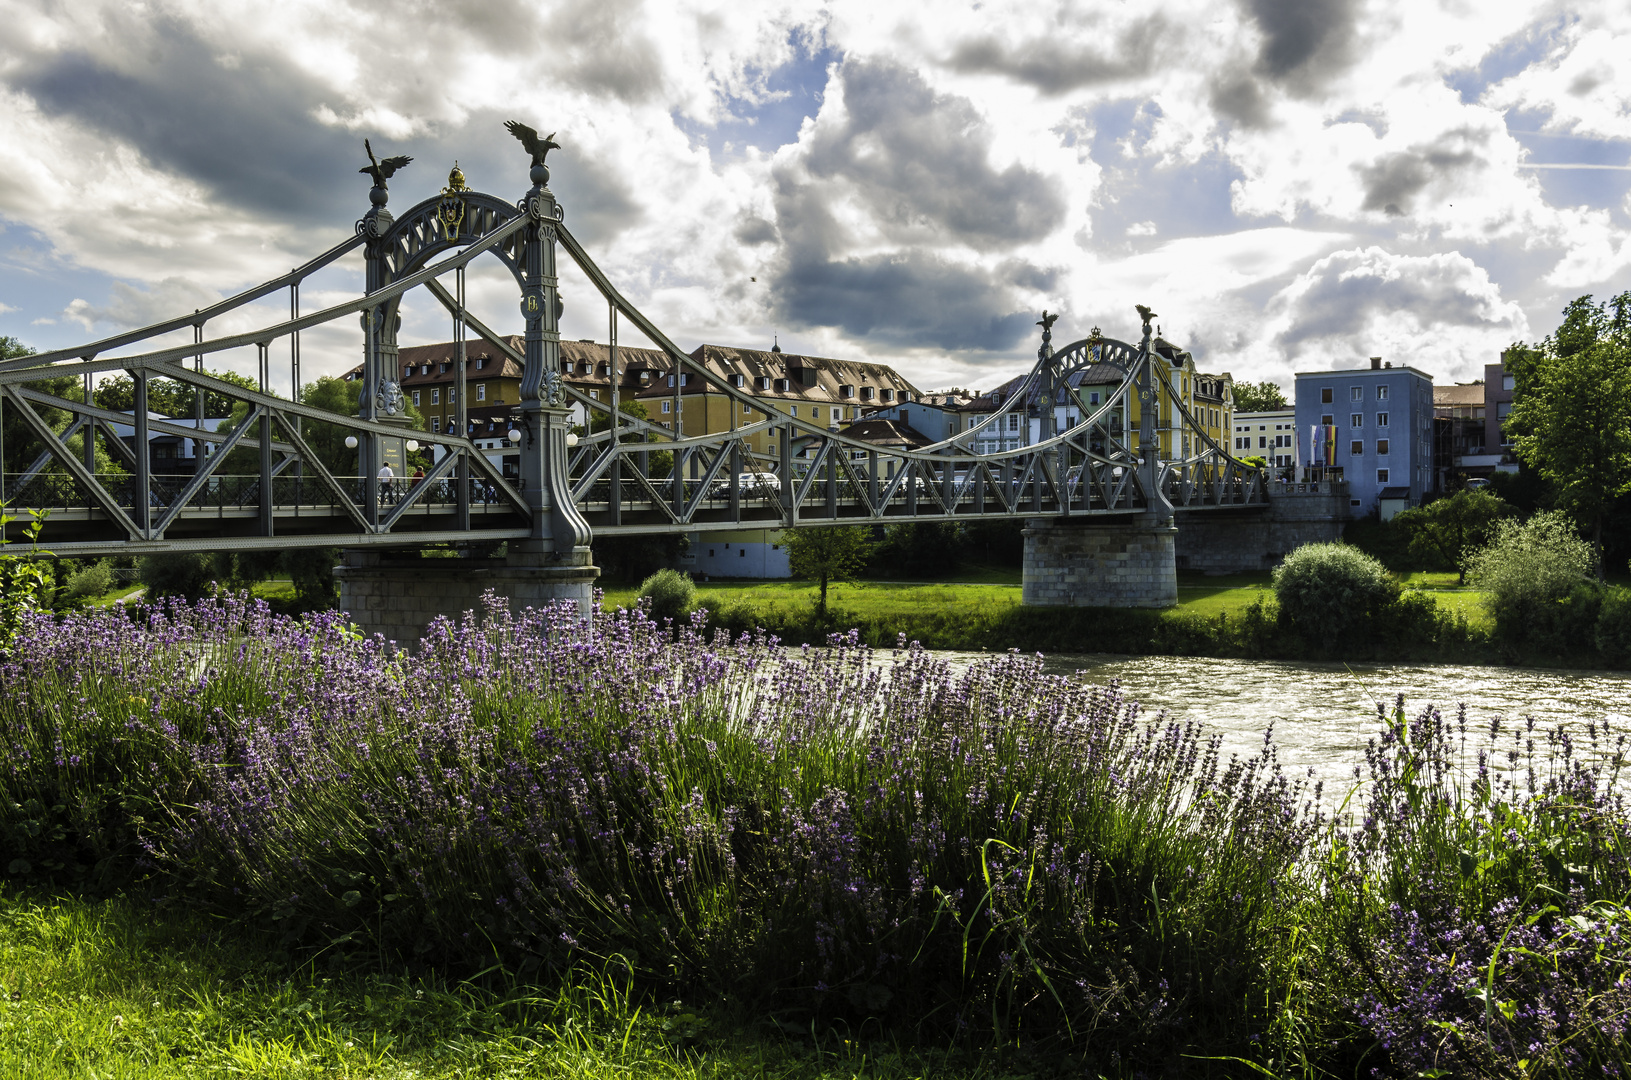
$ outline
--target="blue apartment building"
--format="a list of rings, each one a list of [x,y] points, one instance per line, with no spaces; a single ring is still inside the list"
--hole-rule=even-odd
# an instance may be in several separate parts
[[[1322,469],[1325,479],[1342,479],[1348,483],[1353,516],[1367,515],[1385,501],[1390,507],[1417,506],[1433,484],[1433,432],[1434,400],[1432,376],[1413,367],[1384,364],[1380,358],[1372,358],[1369,368],[1298,373],[1295,377],[1295,409],[1298,455],[1305,477],[1312,478]]]

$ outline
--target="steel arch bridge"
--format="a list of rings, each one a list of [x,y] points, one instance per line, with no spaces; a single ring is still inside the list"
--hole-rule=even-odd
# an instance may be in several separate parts
[[[1037,362],[1002,406],[968,431],[918,450],[882,448],[784,413],[722,431],[686,435],[678,408],[673,429],[626,414],[618,395],[618,321],[631,323],[685,373],[730,401],[733,425],[743,404],[765,412],[762,402],[683,352],[618,290],[574,236],[548,184],[547,150],[530,145],[532,187],[516,202],[465,189],[457,170],[444,191],[395,217],[387,210],[389,170],[375,166],[370,208],[349,237],[295,270],[198,311],[82,345],[0,362],[0,410],[14,410],[30,435],[31,460],[3,477],[3,496],[16,520],[42,519],[41,543],[60,556],[307,547],[391,548],[450,542],[521,541],[556,558],[588,549],[592,536],[897,521],[947,521],[1000,517],[1104,517],[1267,506],[1265,473],[1234,458],[1206,432],[1156,367],[1147,308],[1138,345],[1093,335],[1055,350],[1046,314]],[[457,432],[466,432],[464,340],[473,330],[523,366],[518,483],[503,475],[467,436],[408,430],[398,384],[398,308],[405,293],[423,288],[449,311],[456,341]],[[582,393],[562,379],[560,351],[557,249],[563,249],[608,303],[612,390],[606,402]],[[300,403],[300,332],[353,316],[360,319],[365,356],[356,416]],[[464,268],[486,253],[502,262],[517,280],[525,348],[515,350],[464,307]],[[354,298],[303,315],[298,301],[301,283],[360,247],[366,262],[366,287]],[[1057,430],[1053,403],[1071,375],[1091,365],[1106,365],[1118,378],[1105,403],[1068,430]],[[442,451],[424,480],[394,498],[377,475],[389,443],[409,437]],[[976,452],[982,434],[1034,398],[1042,403],[1040,440],[1017,450]],[[249,332],[209,334],[210,324],[287,289],[290,316]],[[153,475],[148,444],[155,434],[195,440],[197,471],[185,476]],[[251,346],[258,352],[259,384],[250,390],[205,373],[205,357]],[[196,416],[149,416],[148,387],[156,377],[193,387]],[[135,409],[123,412],[95,404],[95,376],[118,372],[132,379]],[[1155,424],[1162,399],[1194,454],[1161,460]],[[344,474],[314,449],[318,436],[356,448],[354,471]],[[287,345],[294,400],[272,393],[272,348]],[[234,420],[214,432],[204,427],[206,394],[235,405]],[[570,434],[574,405],[608,427],[581,440]],[[1137,397],[1140,426],[1128,436],[1110,416]],[[752,450],[761,435],[778,447],[768,458]],[[120,467],[98,467],[98,447]],[[114,425],[133,429],[129,446]]]

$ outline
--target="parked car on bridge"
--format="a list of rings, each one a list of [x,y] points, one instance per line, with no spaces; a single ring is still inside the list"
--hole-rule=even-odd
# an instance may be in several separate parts
[[[774,473],[759,471],[737,474],[736,483],[742,498],[769,498],[780,490],[780,480]],[[728,499],[730,494],[731,482],[729,476],[716,479],[710,490],[710,498],[719,499]]]

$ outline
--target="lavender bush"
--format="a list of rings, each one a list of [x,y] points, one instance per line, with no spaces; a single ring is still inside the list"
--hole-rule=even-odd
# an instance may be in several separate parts
[[[1037,658],[1008,654],[957,672],[916,647],[881,655],[840,636],[826,649],[783,650],[764,634],[704,639],[705,612],[670,633],[636,610],[580,621],[569,607],[510,615],[501,605],[436,625],[416,655],[390,654],[328,613],[290,621],[240,599],[27,618],[0,667],[0,857],[12,874],[115,885],[137,872],[172,893],[243,918],[275,922],[290,942],[355,956],[559,975],[583,964],[626,969],[653,991],[730,999],[787,1021],[1072,1049],[1117,1072],[1166,1071],[1188,1060],[1247,1059],[1280,1074],[1364,1063],[1406,1076],[1441,1068],[1554,1070],[1624,1057],[1619,979],[1627,862],[1616,747],[1557,744],[1563,765],[1529,748],[1532,782],[1508,759],[1460,784],[1453,729],[1436,718],[1383,718],[1361,823],[1340,827],[1319,814],[1319,793],[1282,774],[1271,736],[1251,759],[1225,758],[1199,726],[1144,715],[1117,690],[1043,674]],[[1493,970],[1479,998],[1471,970]]]

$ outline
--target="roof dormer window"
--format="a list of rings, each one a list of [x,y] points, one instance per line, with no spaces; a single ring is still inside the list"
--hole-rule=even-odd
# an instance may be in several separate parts
[[[667,386],[671,388],[675,386],[676,382],[676,376],[672,374],[667,375]]]
[[[894,390],[887,388],[883,388],[880,393],[880,400],[885,403],[891,403],[894,398]]]
[[[420,365],[420,375],[429,375],[429,363]]]
[[[860,390],[860,396],[862,401],[872,401],[874,396],[874,388],[869,386],[863,386]]]
[[[855,386],[852,384],[841,384],[839,389],[841,397],[847,399],[855,397]]]
[[[771,385],[771,379],[767,376],[759,376],[756,380],[757,388],[762,391],[766,391],[770,389]]]
[[[791,387],[791,381],[787,378],[776,379],[776,390],[779,392],[789,392]]]
[[[746,377],[740,373],[732,374],[732,385],[736,388],[743,388],[745,385]]]
[[[438,373],[445,373],[449,367],[449,363],[445,362],[441,362],[438,366]]]
[[[483,369],[488,359],[484,356],[476,358],[476,367],[478,370]]]

